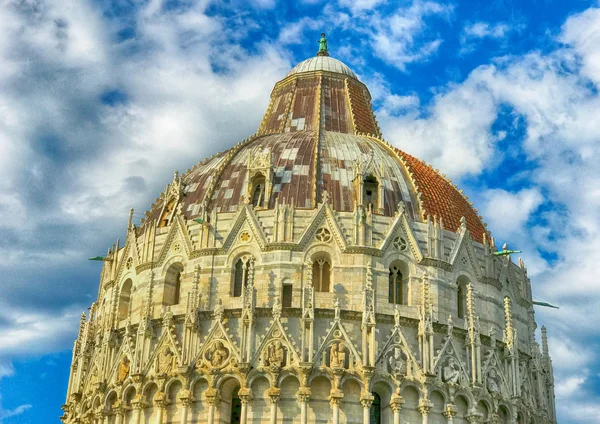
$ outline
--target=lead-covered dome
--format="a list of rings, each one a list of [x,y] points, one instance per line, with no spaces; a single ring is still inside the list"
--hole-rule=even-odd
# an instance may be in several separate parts
[[[287,75],[288,77],[295,74],[314,71],[323,71],[336,73],[349,76],[353,78],[358,79],[355,73],[345,64],[339,60],[328,56],[317,56],[305,60],[297,64]]]
[[[236,146],[201,163],[182,176],[183,212],[188,219],[202,218],[209,211],[220,213],[235,213],[240,205],[251,202],[258,209],[273,209],[282,201],[300,209],[314,209],[326,194],[335,211],[364,213],[367,209],[375,215],[394,216],[401,202],[411,219],[425,221],[428,216],[440,218],[445,228],[457,231],[463,216],[473,239],[482,241],[486,230],[480,218],[464,196],[446,179],[421,161],[397,149],[383,140],[370,102],[371,98],[368,89],[344,63],[331,57],[322,55],[300,62],[274,87],[269,105],[256,134]],[[169,196],[162,196],[152,208],[146,222],[164,219],[170,213]]]

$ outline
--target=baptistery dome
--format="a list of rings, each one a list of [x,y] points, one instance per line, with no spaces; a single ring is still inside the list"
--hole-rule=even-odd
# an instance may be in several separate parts
[[[467,197],[439,172],[384,140],[374,115],[368,89],[345,64],[327,55],[325,38],[318,56],[301,62],[276,84],[257,133],[174,177],[137,226],[129,219],[126,241],[112,246],[103,261],[98,298],[82,318],[74,349],[63,423],[334,423],[555,423],[554,383],[544,328],[541,349],[536,340],[531,286],[524,263],[513,264],[508,248],[498,252],[493,239]]]

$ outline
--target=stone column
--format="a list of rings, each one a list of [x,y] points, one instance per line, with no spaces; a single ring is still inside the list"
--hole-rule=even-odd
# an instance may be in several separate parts
[[[300,403],[301,413],[301,424],[307,424],[307,410],[309,399],[310,399],[311,391],[309,387],[300,387],[300,388],[297,394],[298,399]]]
[[[115,423],[118,424],[122,424],[123,422],[123,417],[124,411],[122,407],[120,407],[115,410],[116,417],[115,418]]]
[[[209,405],[208,416],[208,424],[215,424],[215,410],[219,403],[220,399],[219,389],[209,388],[206,392],[205,396]]]
[[[332,424],[339,424],[339,409],[341,401],[343,397],[343,392],[342,394],[341,390],[335,390],[330,396],[330,404],[332,408]]]
[[[144,396],[142,395],[136,395],[132,401],[133,413],[133,423],[136,424],[140,424],[141,419],[141,415],[146,403],[144,400]]]
[[[433,406],[432,402],[427,399],[421,399],[419,402],[419,406],[418,410],[422,415],[422,422],[423,424],[427,424],[428,420],[428,415],[430,411]]]
[[[241,403],[241,416],[240,423],[242,424],[246,424],[247,420],[247,413],[248,405],[252,398],[251,395],[251,389],[247,388],[243,388],[239,390],[238,395],[240,399]]]
[[[277,424],[277,413],[278,403],[280,398],[280,394],[281,390],[278,388],[272,387],[274,388],[269,389],[268,394],[271,403],[271,407],[270,424]]]
[[[97,411],[94,415],[96,424],[102,424],[105,422],[107,415],[104,410],[99,410],[101,411]]]
[[[369,393],[366,394],[362,396],[360,401],[363,408],[363,424],[370,424],[370,410],[373,402],[374,396]]]
[[[457,413],[457,409],[455,405],[451,404],[445,404],[445,409],[443,413],[447,420],[447,424],[453,424],[453,420]]]
[[[391,396],[390,406],[393,411],[394,416],[393,419],[393,423],[396,424],[400,424],[400,411],[405,401],[399,393],[399,389],[397,389],[395,393]]]
[[[179,396],[179,399],[182,407],[181,412],[181,417],[180,424],[187,424],[189,408],[193,399],[192,393],[188,390],[183,390]]]
[[[165,409],[167,401],[167,397],[166,393],[162,392],[157,392],[154,397],[154,404],[156,409],[157,407],[157,420],[156,418],[157,423],[162,423]]]

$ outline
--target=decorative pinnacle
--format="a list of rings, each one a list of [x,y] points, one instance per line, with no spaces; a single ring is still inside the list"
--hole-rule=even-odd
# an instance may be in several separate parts
[[[319,45],[319,49],[317,53],[317,56],[329,56],[328,49],[328,45],[327,43],[328,41],[325,33],[321,33],[321,37],[319,41],[318,40]]]

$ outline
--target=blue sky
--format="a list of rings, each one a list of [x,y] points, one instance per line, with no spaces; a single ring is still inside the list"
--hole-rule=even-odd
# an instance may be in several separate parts
[[[205,157],[231,146],[256,131],[273,85],[296,63],[315,54],[320,32],[328,32],[331,54],[349,65],[369,87],[385,139],[440,169],[464,189],[484,217],[497,241],[522,249],[536,297],[561,305],[560,311],[537,309],[536,320],[549,328],[550,347],[555,366],[557,405],[560,423],[600,423],[600,329],[600,271],[596,261],[600,250],[600,119],[600,5],[595,1],[563,0],[419,1],[347,0],[282,2],[267,0],[217,2],[176,0],[7,0],[0,3],[0,265],[0,424],[57,422],[66,387],[72,345],[81,313],[96,299],[100,267],[85,258],[104,253],[117,237],[123,238],[129,207],[134,207],[138,219],[177,170],[184,170]]]

